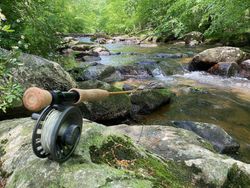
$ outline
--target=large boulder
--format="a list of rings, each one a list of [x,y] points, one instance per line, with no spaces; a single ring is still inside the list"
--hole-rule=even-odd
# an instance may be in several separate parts
[[[147,151],[139,146],[128,137],[116,132],[112,127],[107,128],[102,125],[94,123],[84,120],[81,138],[74,155],[66,162],[62,164],[58,164],[47,159],[42,159],[38,158],[33,154],[31,143],[32,130],[35,123],[36,122],[28,118],[0,122],[1,158],[1,164],[0,168],[1,172],[1,186],[10,188],[14,187],[27,188],[58,187],[67,187],[72,188],[83,187],[87,188],[108,187],[130,187],[134,188],[141,187],[149,188],[158,187],[195,187],[200,186],[193,176],[192,168],[187,167],[183,163],[175,162],[168,160],[163,160],[156,155]]]
[[[174,121],[173,123],[175,127],[182,128],[187,130],[192,131],[204,139],[210,142],[215,150],[221,153],[235,153],[239,150],[240,146],[238,142],[224,131],[224,130],[216,125],[212,124],[196,122],[186,121]]]
[[[76,83],[66,71],[57,63],[34,55],[26,54],[19,54],[21,55],[17,58],[21,65],[11,71],[15,82],[20,84],[23,89],[24,90],[32,86],[43,88],[49,90],[61,90],[66,91],[71,88],[76,87]],[[26,116],[31,113],[24,109],[21,101],[17,101],[12,108],[7,109],[7,113],[0,112],[0,119],[4,119],[11,118]],[[0,56],[4,56],[10,52],[0,48]]]
[[[218,47],[214,48],[208,49],[196,55],[189,64],[189,70],[192,71],[206,71],[216,64],[220,62],[235,62],[239,64],[239,63],[243,61],[247,58],[247,54],[238,48],[234,47]]]
[[[203,183],[200,187],[225,187],[228,185],[232,185],[240,187],[248,187],[250,183],[250,165],[236,160],[224,155],[218,154],[213,150],[213,146],[194,133],[183,129],[172,127],[172,123],[167,126],[160,126],[156,125],[144,126],[129,126],[123,125],[112,127],[112,132],[118,131],[119,132],[127,135],[140,145],[141,145],[151,152],[157,154],[166,160],[183,161],[189,166],[196,170],[195,179]],[[231,176],[235,174],[235,178]]]
[[[110,96],[103,100],[99,101],[92,102],[88,102],[80,104],[80,108],[83,113],[83,116],[93,121],[100,122],[108,124],[116,124],[117,122],[121,122],[126,119],[129,118],[130,114],[131,104],[129,96],[125,94],[121,95]],[[81,82],[78,84],[79,88],[86,89],[104,89],[110,91],[118,91],[120,90],[116,88],[107,83],[99,81],[89,80],[91,81]]]
[[[27,89],[28,87],[35,86],[50,90],[68,90],[73,87],[76,87],[76,83],[66,71],[57,63],[34,55],[26,54],[23,53],[17,58],[21,65],[17,67],[18,68],[12,70],[12,74],[14,78],[17,83],[21,84],[24,89]],[[0,48],[0,56],[3,56],[8,54],[10,52]]]

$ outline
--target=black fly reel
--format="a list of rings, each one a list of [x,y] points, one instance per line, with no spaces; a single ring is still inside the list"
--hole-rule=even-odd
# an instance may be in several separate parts
[[[38,120],[34,128],[32,138],[32,147],[35,154],[37,156],[40,158],[48,158],[54,161],[61,163],[66,161],[71,156],[79,142],[81,134],[82,128],[82,123],[83,123],[81,111],[77,107],[73,106],[68,106],[52,105],[54,106],[49,106],[43,110],[42,114],[33,114],[32,118]]]

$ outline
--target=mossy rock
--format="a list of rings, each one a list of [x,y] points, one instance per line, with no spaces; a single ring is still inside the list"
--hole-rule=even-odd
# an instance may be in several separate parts
[[[170,103],[171,97],[173,97],[174,96],[172,92],[170,90],[166,89],[154,89],[152,90],[146,90],[139,92],[131,94],[131,102],[133,106],[132,109],[132,114],[148,114],[150,113],[159,107],[166,104]]]
[[[234,164],[231,168],[228,173],[227,179],[223,186],[221,187],[226,188],[249,188],[250,186],[250,177],[246,173],[239,169],[240,168],[236,165],[238,164]]]
[[[99,122],[107,124],[113,124],[118,123],[128,118],[130,114],[131,104],[129,96],[125,94],[121,95],[110,96],[100,101],[89,102],[83,103],[79,106],[82,111],[84,117],[93,121]],[[107,83],[99,81],[87,81],[85,82],[81,82],[79,85],[80,88],[87,89],[104,89],[110,91],[120,91],[119,89]]]
[[[193,186],[191,182],[192,176],[192,169],[184,165],[184,163],[178,163],[169,161],[165,161],[152,154],[145,151],[145,150],[134,145],[130,138],[122,136],[121,137],[113,136],[109,136],[98,146],[96,145],[90,146],[89,150],[91,158],[91,161],[97,164],[106,164],[112,167],[119,169],[123,169],[131,173],[135,174],[138,179],[143,179],[148,181],[152,183],[152,187],[191,187]]]

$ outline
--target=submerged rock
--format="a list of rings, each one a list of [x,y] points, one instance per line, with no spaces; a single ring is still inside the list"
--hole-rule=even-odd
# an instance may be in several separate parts
[[[210,142],[213,146],[215,150],[221,153],[226,154],[231,154],[235,153],[239,150],[240,146],[238,142],[229,135],[221,128],[213,124],[204,123],[187,121],[174,121],[173,123],[175,127],[182,128],[187,130],[192,131],[204,139]]]

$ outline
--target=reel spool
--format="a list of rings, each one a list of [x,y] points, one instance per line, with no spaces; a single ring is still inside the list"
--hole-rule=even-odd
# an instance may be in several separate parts
[[[40,158],[45,158],[47,157],[52,160],[60,163],[64,162],[69,159],[76,147],[79,142],[82,128],[82,116],[81,112],[78,107],[70,106],[59,106],[55,105],[53,106],[49,106],[45,108],[41,115],[33,114],[32,118],[38,120],[34,128],[32,138],[32,147],[35,154]]]

